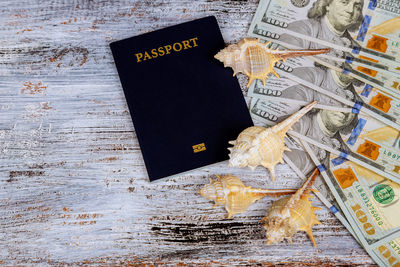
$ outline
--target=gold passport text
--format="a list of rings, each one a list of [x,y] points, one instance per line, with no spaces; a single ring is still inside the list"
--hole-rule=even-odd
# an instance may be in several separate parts
[[[189,39],[181,41],[182,42],[177,42],[171,45],[167,45],[152,49],[150,51],[146,51],[142,53],[136,53],[135,55],[138,63],[166,55],[170,54],[172,51],[177,52],[199,46],[198,45],[197,42],[198,41],[198,37],[194,37],[194,38]]]

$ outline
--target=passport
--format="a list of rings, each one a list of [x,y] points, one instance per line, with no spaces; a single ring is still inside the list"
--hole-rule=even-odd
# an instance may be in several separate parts
[[[111,49],[141,150],[150,181],[167,177],[223,161],[228,159],[228,141],[235,140],[241,131],[253,125],[242,91],[231,69],[226,68],[213,56],[226,46],[214,15],[203,18],[111,43]]]

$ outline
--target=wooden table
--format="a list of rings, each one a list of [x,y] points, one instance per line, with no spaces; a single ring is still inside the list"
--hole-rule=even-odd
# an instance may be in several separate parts
[[[315,198],[314,204],[324,208],[316,213],[322,224],[312,228],[319,248],[315,249],[305,233],[299,232],[294,236],[293,245],[283,242],[277,245],[268,246],[259,222],[274,199],[265,198],[251,206],[246,213],[227,219],[223,206],[212,209],[213,204],[196,193],[211,175],[231,173],[240,177],[247,185],[266,188],[298,188],[302,182],[286,164],[277,166],[277,182],[271,183],[267,170],[258,167],[253,173],[248,169],[230,169],[225,162],[159,182],[149,183],[131,119],[108,44],[113,41],[209,15],[216,16],[227,44],[234,42],[245,36],[251,20],[258,4],[258,0],[240,1],[173,0],[169,1],[82,1],[1,0],[0,5],[0,204],[0,263],[6,265],[29,265],[94,264],[107,265],[150,264],[193,265],[332,265],[374,265],[373,261],[332,214]],[[240,83],[244,90],[247,79],[240,75]]]

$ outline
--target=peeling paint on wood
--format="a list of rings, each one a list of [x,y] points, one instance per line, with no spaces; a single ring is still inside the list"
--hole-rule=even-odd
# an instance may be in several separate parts
[[[271,183],[266,170],[258,167],[254,172],[243,169],[229,169],[224,162],[158,182],[149,183],[136,136],[108,44],[114,41],[209,15],[216,16],[226,43],[234,43],[245,36],[259,0],[236,1],[214,0],[129,1],[125,0],[75,1],[2,0],[0,11],[0,251],[0,264],[8,266],[23,265],[67,265],[152,266],[164,264],[174,266],[260,265],[295,266],[365,266],[374,264],[372,260],[331,213],[326,208],[316,213],[322,224],[313,228],[318,249],[314,248],[306,234],[301,232],[294,236],[292,246],[284,242],[267,247],[260,221],[275,198],[265,198],[252,205],[246,213],[237,215],[228,220],[223,206],[212,209],[213,203],[202,198],[197,192],[212,174],[230,174],[240,177],[246,184],[260,188],[296,188],[303,182],[285,165],[277,165],[277,182]],[[239,75],[239,81],[245,94],[246,77]],[[317,206],[323,207],[322,203],[314,200]]]

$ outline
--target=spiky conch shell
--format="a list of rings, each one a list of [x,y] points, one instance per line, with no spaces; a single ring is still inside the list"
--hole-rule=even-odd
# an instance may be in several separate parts
[[[316,245],[312,230],[313,225],[322,223],[318,221],[314,211],[322,208],[317,207],[313,207],[308,198],[311,198],[310,191],[315,191],[312,187],[312,185],[319,173],[318,169],[315,169],[314,171],[305,182],[301,188],[297,190],[297,192],[291,196],[288,196],[275,201],[269,209],[266,216],[260,221],[265,222],[264,227],[266,231],[267,244],[274,244],[280,242],[286,238],[291,244],[293,235],[299,231],[305,231],[309,236],[313,243],[314,247],[316,247]]]
[[[249,38],[244,38],[236,44],[232,44],[225,48],[215,55],[215,58],[224,63],[224,67],[231,67],[234,72],[234,76],[238,73],[243,73],[249,77],[248,88],[254,79],[260,79],[264,85],[268,75],[272,73],[279,78],[279,75],[275,72],[274,67],[275,63],[288,58],[298,57],[310,55],[315,55],[329,52],[331,49],[300,50],[274,50],[269,48],[270,42],[264,44],[259,41],[259,39]]]
[[[238,177],[231,175],[220,176],[216,175],[217,179],[216,180],[210,179],[210,184],[205,185],[199,192],[202,196],[215,202],[213,208],[219,205],[224,205],[228,213],[228,218],[231,218],[232,215],[245,212],[250,205],[256,201],[266,196],[279,196],[287,194],[292,194],[296,192],[296,190],[288,189],[277,190],[273,189],[260,189],[249,186],[245,186]]]
[[[233,141],[229,141],[229,144],[235,145],[233,147],[229,148],[230,152],[229,156],[230,158],[228,165],[232,167],[248,167],[253,170],[260,165],[270,169],[272,180],[275,180],[274,168],[276,164],[283,163],[283,153],[285,150],[289,150],[284,143],[284,138],[288,130],[304,115],[316,105],[316,101],[309,104],[282,122],[272,127],[267,128],[259,126],[254,126],[247,128],[239,134],[238,138]]]

